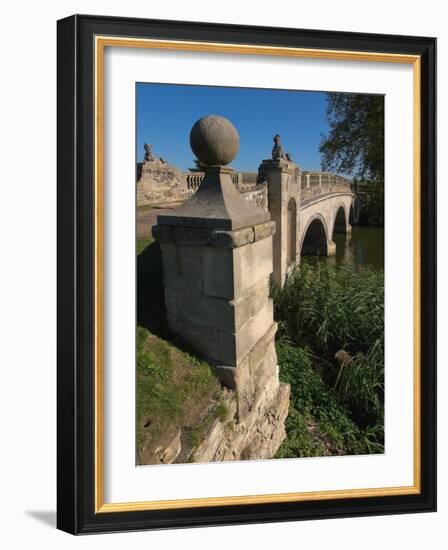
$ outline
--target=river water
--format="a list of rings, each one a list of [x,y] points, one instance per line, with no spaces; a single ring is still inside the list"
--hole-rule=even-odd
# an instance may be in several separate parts
[[[377,270],[384,270],[384,228],[372,227],[366,227],[352,226],[352,238],[347,242],[345,234],[334,233],[333,239],[336,244],[336,257],[324,258],[320,258],[319,261],[325,261],[333,264],[358,267],[369,266]],[[307,256],[308,261],[313,261],[311,256]]]
[[[355,265],[356,267],[369,266],[377,270],[384,270],[384,228],[374,227],[365,227],[353,226],[351,241],[347,242],[344,234],[334,234],[333,239],[336,244],[336,263],[339,265]]]

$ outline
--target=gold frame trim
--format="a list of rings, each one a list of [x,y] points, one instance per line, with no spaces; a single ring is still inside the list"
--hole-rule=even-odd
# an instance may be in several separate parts
[[[421,140],[420,135],[421,113],[421,61],[420,56],[382,53],[266,46],[187,41],[125,38],[106,36],[96,36],[94,45],[95,63],[95,287],[95,363],[95,423],[94,427],[95,447],[95,492],[94,503],[95,513],[103,513],[251,504],[308,501],[420,494],[421,490],[421,429],[420,416],[421,400],[420,371],[421,367],[420,330],[420,296],[421,238],[420,231],[421,209],[421,179],[420,172]],[[249,55],[261,55],[341,60],[413,64],[413,197],[414,201],[413,220],[414,224],[413,245],[414,254],[413,277],[414,353],[413,392],[414,458],[413,485],[408,486],[270,494],[172,500],[114,503],[104,503],[104,300],[104,51],[106,47],[145,48],[215,53],[227,53]]]

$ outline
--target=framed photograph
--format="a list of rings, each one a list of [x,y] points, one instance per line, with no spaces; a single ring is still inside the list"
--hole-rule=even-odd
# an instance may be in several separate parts
[[[432,38],[75,15],[58,23],[58,528],[73,534],[434,511],[436,506],[436,365],[435,102],[436,40]]]

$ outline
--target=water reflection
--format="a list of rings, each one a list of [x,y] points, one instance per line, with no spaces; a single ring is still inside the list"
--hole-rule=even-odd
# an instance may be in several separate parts
[[[384,228],[370,227],[363,227],[353,226],[352,231],[351,239],[347,239],[346,235],[342,233],[335,233],[332,238],[336,244],[336,256],[327,258],[320,257],[318,261],[324,261],[332,264],[361,267],[362,266],[369,266],[377,270],[384,270]],[[307,261],[316,261],[316,257],[306,256]]]

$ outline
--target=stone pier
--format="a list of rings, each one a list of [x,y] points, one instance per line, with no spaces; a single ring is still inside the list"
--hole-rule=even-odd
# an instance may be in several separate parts
[[[245,200],[235,188],[232,181],[232,170],[225,166],[236,156],[239,146],[239,136],[232,124],[222,117],[210,116],[199,120],[192,128],[190,140],[193,151],[205,169],[205,175],[198,192],[170,215],[158,215],[158,224],[153,229],[154,237],[159,241],[162,253],[168,326],[171,332],[194,348],[215,370],[223,385],[230,390],[229,410],[233,411],[233,429],[229,432],[218,422],[208,440],[202,442],[195,460],[217,460],[271,458],[285,436],[284,422],[288,413],[289,397],[289,385],[279,383],[277,359],[274,343],[277,326],[273,318],[273,304],[269,294],[269,279],[273,269],[273,236],[276,228],[268,212]]]
[[[300,243],[297,237],[299,233],[299,214],[301,203],[301,170],[291,159],[290,155],[283,152],[280,142],[280,136],[276,135],[274,139],[274,147],[272,153],[272,159],[264,159],[259,167],[259,179],[266,182],[268,190],[268,198],[269,210],[276,225],[276,232],[274,237],[273,260],[273,280],[279,287],[283,286],[288,272],[296,261],[300,261]]]

